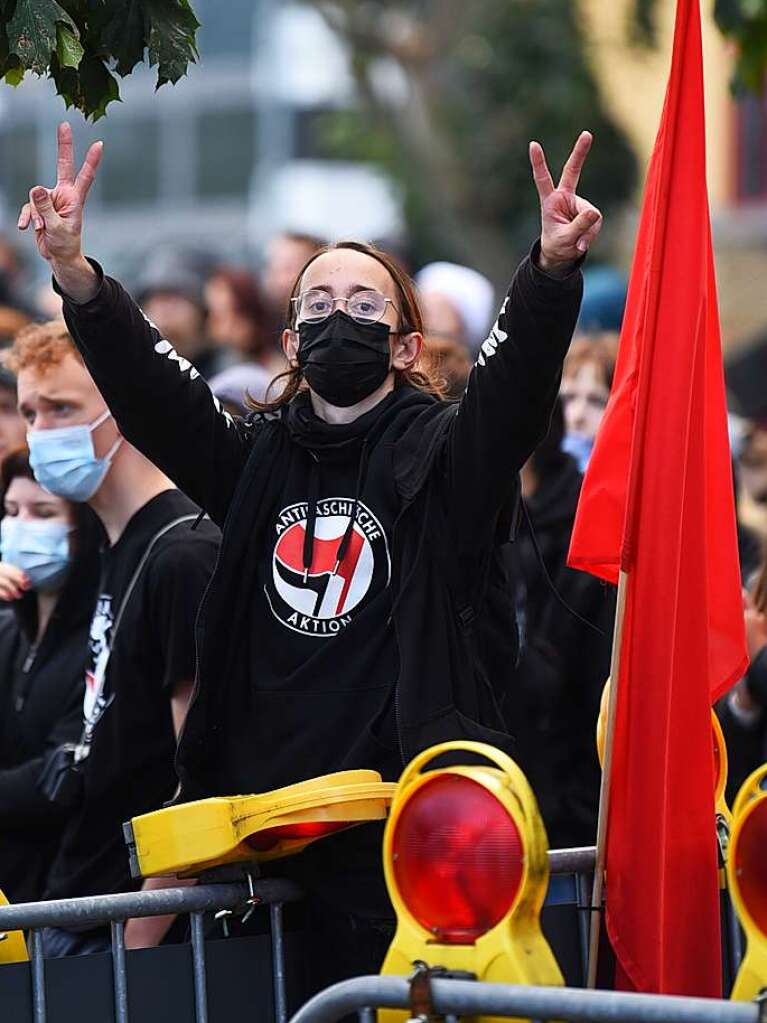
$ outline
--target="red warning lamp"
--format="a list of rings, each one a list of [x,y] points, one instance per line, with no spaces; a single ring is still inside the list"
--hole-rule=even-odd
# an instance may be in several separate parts
[[[350,827],[347,821],[336,822],[330,821],[306,821],[278,826],[254,833],[244,840],[247,845],[258,852],[266,852],[278,846],[281,841],[312,839],[320,838]]]
[[[426,782],[406,804],[398,818],[392,841],[392,867],[402,900],[418,922],[444,944],[470,944],[495,926],[509,911],[520,887],[523,870],[523,848],[519,832],[511,816],[496,796],[472,779],[459,775],[441,774]]]
[[[547,838],[534,795],[520,768],[504,753],[486,744],[454,740],[421,752],[408,765],[398,782],[384,836],[384,867],[388,891],[397,916],[397,930],[382,967],[382,975],[410,976],[415,963],[473,974],[478,980],[493,983],[563,985],[563,977],[539,924],[548,881]],[[408,1016],[400,1010],[380,1009],[378,1023],[404,1023]],[[435,768],[433,762],[449,753],[454,766]],[[474,1023],[489,1023],[488,1017],[477,1017]]]
[[[731,898],[746,938],[746,951],[741,963],[732,989],[731,998],[735,1000],[751,1001],[767,986],[767,795],[762,786],[767,772],[767,765],[762,765],[745,781],[735,801],[734,822],[730,839],[727,876]]]
[[[767,935],[767,800],[759,803],[743,822],[733,856],[735,872],[738,878],[741,899],[751,917],[763,935]]]

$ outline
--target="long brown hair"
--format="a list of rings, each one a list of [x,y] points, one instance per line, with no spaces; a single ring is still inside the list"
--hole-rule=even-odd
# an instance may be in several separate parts
[[[301,269],[292,288],[286,312],[286,323],[289,330],[296,327],[296,313],[294,299],[298,297],[302,279],[307,269],[319,256],[332,251],[349,249],[373,258],[385,268],[395,284],[399,297],[399,318],[398,329],[401,333],[424,332],[423,319],[414,283],[402,267],[394,258],[372,244],[354,240],[341,240],[324,246],[310,256]],[[447,384],[439,376],[434,362],[425,350],[415,365],[406,370],[395,370],[395,387],[407,385],[443,399]],[[302,369],[296,365],[281,373],[270,383],[267,395],[279,381],[285,381],[281,391],[274,400],[260,402],[248,397],[247,406],[254,411],[273,413],[285,406],[301,391],[307,388]]]

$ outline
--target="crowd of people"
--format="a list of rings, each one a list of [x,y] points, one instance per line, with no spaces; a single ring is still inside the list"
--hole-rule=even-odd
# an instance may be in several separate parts
[[[0,532],[0,887],[12,901],[105,894],[135,887],[122,839],[122,821],[180,799],[266,790],[346,767],[371,767],[393,781],[411,754],[445,738],[482,738],[510,751],[531,780],[554,848],[593,843],[600,789],[594,730],[610,658],[615,597],[611,587],[566,567],[567,551],[582,479],[609,394],[618,344],[616,315],[578,327],[584,258],[602,218],[575,190],[591,137],[581,135],[556,188],[536,144],[530,155],[542,209],[542,234],[503,297],[474,269],[445,262],[407,268],[374,246],[285,232],[270,240],[257,267],[222,265],[181,247],[153,253],[127,291],[79,251],[82,208],[101,156],[96,145],[75,177],[70,132],[61,126],[58,185],[33,189],[18,226],[30,227],[53,272],[53,289],[39,308],[14,243],[0,240],[0,479],[3,487]],[[297,922],[333,951],[333,964],[315,955],[309,990],[354,972],[370,972],[382,958],[394,925],[380,870],[380,829],[373,825],[326,839],[278,870],[296,877],[308,892]],[[767,573],[760,554],[767,531],[767,429],[740,421],[734,447],[746,619],[753,667],[720,706],[730,743],[733,786],[767,754]],[[82,954],[109,947],[108,932],[47,930],[44,941],[47,956]],[[165,918],[128,922],[129,948],[178,939],[183,925]],[[182,883],[174,878],[145,881],[147,887]]]

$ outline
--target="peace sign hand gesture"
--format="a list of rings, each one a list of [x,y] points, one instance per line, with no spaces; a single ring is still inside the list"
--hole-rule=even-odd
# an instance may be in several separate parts
[[[602,215],[596,207],[575,193],[585,160],[592,143],[592,135],[585,131],[580,134],[564,167],[558,184],[555,188],[542,147],[538,142],[530,142],[529,152],[533,175],[541,206],[541,241],[540,266],[544,271],[563,272],[587,252],[602,226]]]
[[[65,122],[58,126],[57,182],[52,190],[39,185],[30,190],[30,201],[23,206],[18,223],[19,230],[26,230],[31,222],[35,230],[35,239],[42,257],[54,264],[67,265],[82,261],[81,242],[83,207],[101,159],[103,144],[97,141],[89,149],[80,171],[75,175],[74,151],[71,126]]]

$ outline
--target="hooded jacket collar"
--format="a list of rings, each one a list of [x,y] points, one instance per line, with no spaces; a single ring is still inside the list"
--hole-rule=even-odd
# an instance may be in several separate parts
[[[349,424],[330,424],[318,417],[312,407],[309,392],[302,392],[292,401],[283,414],[290,438],[301,447],[320,453],[342,452],[361,445],[363,440],[367,440],[367,447],[372,448],[383,433],[401,417],[411,414],[414,407],[431,405],[435,402],[435,398],[408,385],[403,385],[390,392],[371,410]]]

